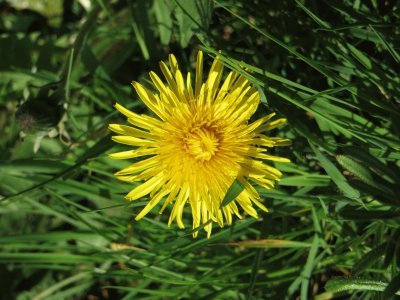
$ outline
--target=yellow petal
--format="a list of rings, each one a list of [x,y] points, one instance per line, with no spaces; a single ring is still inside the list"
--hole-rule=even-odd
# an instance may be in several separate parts
[[[291,140],[283,138],[270,137],[269,139],[274,142],[275,146],[288,146],[292,145],[292,144]]]
[[[265,178],[260,178],[250,177],[251,180],[264,188],[269,190],[274,188],[274,184],[273,181],[270,180]]]
[[[261,126],[257,129],[257,132],[262,132],[274,129],[275,128],[284,125],[286,123],[286,119],[285,118],[281,118],[267,123]]]
[[[142,147],[135,150],[130,150],[121,152],[113,153],[108,154],[109,157],[115,159],[127,159],[139,157],[141,156],[152,155],[159,153],[159,149],[155,148],[144,148]]]
[[[142,211],[135,217],[136,222],[137,221],[144,217],[147,213],[157,205],[163,197],[169,193],[169,190],[163,190],[160,192],[152,198]]]
[[[160,62],[160,67],[164,76],[166,79],[169,87],[173,92],[175,95],[179,95],[177,84],[176,80],[174,79],[173,74],[176,72],[171,73],[171,72],[167,66],[164,62]],[[160,82],[161,81],[158,77],[153,71],[151,75],[152,77],[153,82],[156,80],[159,82],[156,84],[160,85],[159,81]],[[154,76],[154,80],[153,79]]]
[[[134,128],[129,126],[118,124],[109,124],[109,125],[108,129],[114,132],[124,135],[149,139],[155,140],[159,138],[157,135]]]
[[[256,199],[252,199],[251,201],[257,205],[255,206],[257,206],[261,209],[266,212],[270,212],[269,211],[260,201]]]
[[[290,159],[277,156],[274,156],[263,153],[257,153],[259,154],[251,155],[254,157],[268,160],[282,162],[290,162]]]
[[[134,146],[156,146],[157,144],[157,142],[149,140],[137,138],[132,136],[114,136],[113,135],[112,140],[118,143]]]
[[[143,160],[137,162],[115,173],[116,176],[126,175],[130,175],[150,168],[160,164],[158,157],[150,157],[150,158]]]
[[[115,108],[127,117],[130,118],[134,118],[138,115],[137,114],[127,109],[118,103],[116,103],[115,106]]]
[[[157,102],[157,98],[148,90],[143,86],[137,82],[132,82],[132,84],[136,91],[139,96],[145,104],[148,107],[159,117],[163,120],[166,120],[167,118],[165,111],[162,110],[160,106]]]
[[[196,71],[195,90],[195,96],[197,96],[199,95],[202,84],[203,70],[203,53],[202,51],[198,51],[197,59],[196,64]]]
[[[125,199],[129,201],[133,201],[138,199],[150,193],[154,188],[160,181],[164,180],[164,176],[163,175],[159,175],[152,178],[140,185],[135,188],[126,195]]]

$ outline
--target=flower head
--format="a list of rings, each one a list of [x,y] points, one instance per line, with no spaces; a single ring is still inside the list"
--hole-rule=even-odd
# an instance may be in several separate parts
[[[167,83],[166,85],[154,72],[150,72],[151,79],[158,91],[155,93],[137,82],[132,83],[137,93],[146,106],[154,113],[154,117],[135,113],[116,103],[116,108],[127,117],[131,126],[110,123],[109,129],[119,134],[112,138],[115,142],[132,146],[132,150],[110,154],[111,158],[120,159],[140,158],[137,161],[115,174],[119,179],[130,182],[140,181],[138,185],[125,196],[129,202],[147,196],[151,199],[141,212],[136,216],[136,220],[140,219],[158,204],[163,201],[161,212],[171,204],[172,210],[169,220],[169,225],[175,220],[180,228],[184,228],[183,215],[186,206],[190,206],[193,218],[193,229],[203,225],[209,237],[213,222],[217,222],[221,227],[232,222],[232,215],[242,218],[239,207],[248,214],[257,218],[257,212],[253,204],[267,212],[267,208],[260,202],[260,196],[250,182],[255,183],[267,189],[272,189],[275,181],[281,177],[281,172],[264,162],[265,160],[280,161],[288,161],[288,159],[270,155],[266,153],[268,149],[277,146],[290,145],[290,140],[268,136],[263,133],[284,123],[285,119],[271,120],[273,113],[248,124],[249,119],[255,113],[260,101],[259,93],[245,77],[232,70],[222,83],[223,67],[218,58],[212,64],[207,80],[203,83],[203,55],[200,50],[197,57],[195,80],[193,87],[190,73],[184,78],[173,55],[169,55],[169,67],[162,61],[160,66]],[[236,179],[245,188],[235,199],[222,208],[221,203],[230,187]]]

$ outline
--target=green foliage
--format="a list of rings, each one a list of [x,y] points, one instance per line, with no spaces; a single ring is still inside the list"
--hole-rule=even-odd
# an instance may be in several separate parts
[[[399,295],[400,277],[400,102],[399,50],[400,40],[400,7],[398,1],[306,1],[216,0],[90,1],[53,1],[8,1],[0,4],[0,222],[0,291],[3,299],[181,299],[390,299]],[[132,79],[150,86],[147,72],[158,69],[158,62],[172,52],[178,57],[182,71],[192,71],[197,49],[202,49],[211,57],[219,55],[226,66],[246,76],[261,93],[262,103],[258,115],[273,111],[289,121],[285,127],[275,130],[278,136],[292,139],[292,146],[278,148],[275,154],[291,158],[291,164],[275,163],[284,175],[274,191],[257,188],[270,213],[260,211],[258,221],[248,216],[229,227],[214,228],[210,239],[200,228],[179,230],[176,225],[167,226],[168,211],[158,216],[157,208],[141,221],[135,223],[134,218],[147,203],[148,198],[128,203],[122,199],[133,186],[115,179],[113,173],[130,162],[108,159],[106,154],[127,148],[111,142],[107,127],[109,123],[123,123],[122,119],[112,107],[116,101],[139,113],[148,112],[130,86]],[[236,180],[221,205],[227,204],[244,188]],[[197,239],[192,238],[192,231],[200,231]],[[186,225],[191,223],[190,214],[186,213]]]
[[[229,188],[223,200],[222,201],[220,206],[221,208],[227,205],[231,202],[236,199],[236,197],[240,195],[240,193],[244,190],[245,186],[238,180],[236,179]]]

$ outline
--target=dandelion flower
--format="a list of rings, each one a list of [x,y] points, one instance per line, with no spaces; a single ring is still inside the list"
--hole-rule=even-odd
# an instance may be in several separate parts
[[[232,70],[223,81],[223,66],[218,58],[213,62],[206,81],[203,83],[203,55],[200,50],[197,57],[195,80],[193,84],[190,73],[184,78],[173,55],[169,55],[169,68],[164,62],[160,62],[160,68],[166,80],[166,85],[155,72],[150,72],[150,77],[157,90],[156,94],[136,81],[132,84],[140,98],[155,116],[137,114],[116,103],[115,108],[126,116],[131,126],[116,124],[110,124],[108,129],[119,134],[111,139],[118,143],[133,146],[132,150],[110,154],[111,159],[128,159],[137,158],[138,160],[115,174],[120,181],[141,182],[126,195],[126,200],[131,201],[147,196],[150,200],[135,219],[140,220],[159,203],[163,202],[160,214],[168,206],[172,206],[168,224],[176,221],[179,228],[184,228],[183,214],[187,207],[191,208],[194,229],[202,225],[210,237],[213,222],[217,222],[221,227],[225,224],[231,224],[233,214],[242,219],[242,211],[257,219],[257,212],[253,205],[264,211],[268,210],[260,201],[260,196],[251,183],[257,184],[267,189],[272,189],[275,181],[281,177],[281,172],[264,161],[288,162],[288,159],[267,154],[267,150],[275,146],[285,146],[290,144],[290,140],[264,135],[265,132],[285,123],[285,119],[271,120],[273,113],[250,123],[249,119],[255,112],[260,102],[259,92],[253,87],[245,77]],[[237,197],[222,208],[221,203],[230,187],[236,179],[244,188]]]

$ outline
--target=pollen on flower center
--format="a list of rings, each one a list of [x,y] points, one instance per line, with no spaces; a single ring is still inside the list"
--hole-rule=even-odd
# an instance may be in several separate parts
[[[198,129],[188,134],[185,140],[186,148],[187,153],[194,157],[197,160],[204,160],[209,161],[218,149],[219,141],[217,137],[214,132],[206,129]]]

